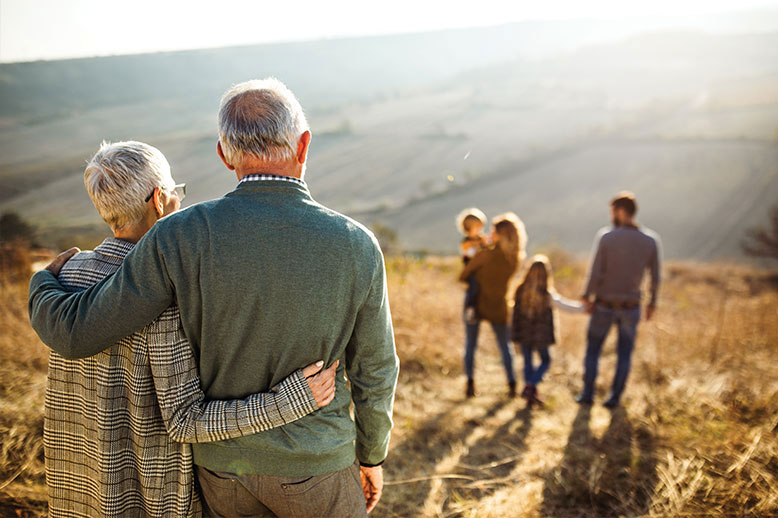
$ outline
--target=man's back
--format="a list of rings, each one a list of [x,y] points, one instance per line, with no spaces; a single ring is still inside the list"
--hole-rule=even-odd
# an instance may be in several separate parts
[[[651,272],[651,291],[652,301],[655,301],[659,280],[660,246],[658,236],[652,231],[634,226],[607,227],[601,230],[595,240],[595,249],[585,296],[595,295],[599,298],[611,301],[635,301],[640,299],[640,285],[646,268]]]
[[[234,398],[267,389],[307,362],[341,359],[350,380],[350,394],[340,371],[335,400],[328,406],[293,423],[258,435],[194,447],[195,463],[216,471],[291,476],[320,475],[349,467],[356,458],[367,465],[383,462],[388,446],[394,390],[398,371],[382,256],[374,237],[357,223],[312,201],[305,184],[284,180],[244,182],[223,198],[194,206],[160,220],[127,257],[120,271],[105,283],[83,294],[75,304],[53,302],[33,295],[49,281],[40,275],[32,281],[31,317],[47,342],[73,356],[94,355],[95,345],[129,329],[143,326],[174,300],[179,305],[185,331],[198,356],[203,389],[213,399]],[[356,427],[348,412],[353,399]],[[121,309],[121,319],[117,319],[117,303]]]
[[[361,225],[314,202],[303,186],[287,181],[245,182],[226,197],[192,207],[164,221],[154,236],[167,261],[188,336],[198,352],[203,387],[208,397],[218,399],[240,397],[274,385],[301,365],[322,359],[329,363],[339,358],[361,384],[366,376],[391,394],[396,373],[392,329],[386,300],[383,263],[376,241]],[[334,403],[298,422],[261,435],[195,447],[195,462],[217,471],[296,475],[314,475],[345,468],[354,461],[353,446],[356,431],[349,415],[351,398],[341,373]],[[375,309],[384,316],[364,314]],[[366,307],[381,304],[384,309]]]

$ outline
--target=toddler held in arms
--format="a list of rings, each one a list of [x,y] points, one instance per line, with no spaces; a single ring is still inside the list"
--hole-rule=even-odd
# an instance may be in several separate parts
[[[516,290],[512,322],[511,338],[524,355],[524,375],[526,386],[521,394],[531,408],[532,404],[543,405],[538,393],[537,387],[550,365],[549,346],[556,343],[557,321],[556,308],[571,312],[584,313],[585,309],[582,303],[568,299],[558,294],[554,288],[549,259],[543,255],[536,255],[531,259],[529,267],[523,281]],[[533,354],[536,350],[542,362],[536,368],[533,364]]]
[[[485,225],[487,220],[486,215],[480,210],[476,208],[468,208],[459,213],[456,220],[458,230],[464,236],[460,244],[460,248],[463,264],[467,265],[470,260],[479,250],[488,246],[488,241],[484,232]],[[469,324],[473,324],[477,322],[476,306],[479,289],[478,283],[475,279],[475,276],[471,276],[468,280],[468,287],[465,295],[464,308],[464,314],[465,322]]]

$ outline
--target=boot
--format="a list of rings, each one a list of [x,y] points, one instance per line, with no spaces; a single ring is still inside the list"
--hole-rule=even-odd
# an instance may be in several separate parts
[[[591,405],[593,402],[593,398],[590,396],[582,392],[575,396],[575,400],[578,404],[583,405]]]
[[[532,386],[531,400],[532,402],[539,406],[544,406],[544,402],[539,396],[539,394],[536,386]]]
[[[516,383],[514,380],[513,382],[509,382],[509,398],[515,398],[516,396]]]
[[[471,398],[475,396],[475,392],[474,383],[473,379],[468,379],[467,381],[466,394],[466,398]]]

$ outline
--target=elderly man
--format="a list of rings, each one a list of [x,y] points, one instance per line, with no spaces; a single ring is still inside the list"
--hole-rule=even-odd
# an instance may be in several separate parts
[[[374,236],[361,225],[313,201],[303,178],[311,135],[298,100],[281,82],[271,79],[238,84],[226,93],[220,106],[218,154],[240,181],[236,189],[222,198],[196,205],[162,219],[136,246],[113,277],[78,294],[67,294],[49,272],[36,273],[31,282],[30,305],[32,325],[47,344],[63,352],[93,353],[149,322],[174,301],[180,307],[184,331],[197,352],[202,385],[208,399],[239,398],[274,385],[302,364],[318,360],[344,360],[337,376],[335,400],[328,406],[281,428],[234,440],[194,445],[194,458],[206,503],[216,516],[363,516],[376,505],[383,486],[381,466],[387,454],[394,394],[399,367],[394,344],[382,253]]]
[[[588,330],[583,391],[575,398],[580,404],[592,404],[599,359],[603,343],[611,327],[615,324],[618,330],[617,355],[617,365],[610,396],[603,404],[609,408],[617,407],[626,384],[631,364],[631,356],[634,346],[641,313],[641,283],[646,270],[650,271],[650,301],[646,309],[646,320],[651,319],[655,310],[660,279],[661,244],[658,235],[649,229],[639,227],[634,220],[638,205],[633,193],[624,191],[611,200],[611,217],[613,226],[602,229],[595,238],[594,251],[589,273],[589,277],[583,299],[591,316]]]
[[[270,393],[252,395],[243,400],[205,402],[192,349],[183,333],[178,308],[170,307],[145,328],[125,337],[103,352],[87,358],[64,357],[56,352],[50,354],[44,414],[44,445],[50,517],[101,516],[176,516],[197,518],[201,513],[201,501],[195,488],[191,446],[180,442],[201,442],[228,439],[256,433],[285,424],[326,405],[334,395],[334,366],[309,378],[318,369],[315,364],[293,374]],[[89,197],[114,233],[93,250],[79,253],[66,263],[58,276],[61,283],[72,291],[82,290],[116,271],[139,239],[162,217],[179,209],[184,196],[184,185],[174,183],[167,160],[159,150],[142,142],[103,143],[86,168],[84,178]]]

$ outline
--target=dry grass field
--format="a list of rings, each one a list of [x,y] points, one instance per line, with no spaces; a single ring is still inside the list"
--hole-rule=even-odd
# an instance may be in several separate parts
[[[464,332],[460,317],[461,287],[456,284],[457,259],[397,259],[388,260],[392,307],[402,367],[396,405],[395,426],[383,500],[373,515],[379,517],[495,517],[778,516],[778,274],[735,266],[677,263],[667,264],[660,308],[654,322],[642,323],[623,407],[611,413],[600,405],[608,386],[615,358],[612,336],[607,342],[601,363],[597,405],[579,408],[571,399],[580,387],[586,317],[561,314],[561,343],[552,349],[553,365],[541,389],[548,406],[527,411],[522,400],[509,400],[492,333],[484,326],[477,356],[477,397],[466,401],[460,360]],[[0,517],[45,516],[45,491],[41,431],[47,353],[27,322],[25,274],[15,274],[7,261],[2,264],[0,318]],[[552,256],[558,289],[569,297],[579,293],[585,266],[557,252]]]

